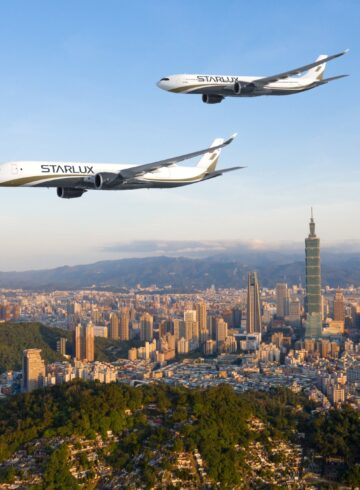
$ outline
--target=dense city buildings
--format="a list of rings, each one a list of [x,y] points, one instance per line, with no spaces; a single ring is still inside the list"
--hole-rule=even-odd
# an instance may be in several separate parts
[[[355,407],[360,408],[360,288],[321,288],[320,261],[320,242],[315,233],[315,222],[311,215],[309,236],[305,241],[306,289],[299,284],[277,283],[274,288],[260,288],[257,272],[249,272],[247,288],[231,289],[218,289],[214,286],[203,291],[189,292],[173,292],[155,287],[130,289],[119,292],[89,290],[40,292],[0,290],[2,323],[16,329],[17,324],[38,321],[47,326],[60,328],[51,346],[61,356],[59,361],[43,363],[39,349],[24,350],[22,373],[9,370],[0,375],[0,396],[7,396],[14,393],[77,379],[134,384],[156,382],[202,388],[227,382],[238,392],[256,389],[268,390],[275,386],[287,387],[297,392],[301,391],[311,400],[320,404],[323,411],[345,402]],[[100,345],[102,362],[98,361]]]
[[[255,389],[268,389],[272,386],[292,386],[294,382],[311,397],[321,400],[324,406],[341,403],[341,399],[356,404],[359,399],[360,357],[360,289],[353,288],[338,290],[326,288],[322,291],[323,303],[327,312],[321,337],[303,337],[301,320],[304,314],[303,305],[305,292],[300,285],[287,286],[289,303],[288,315],[281,319],[277,313],[279,288],[258,290],[260,312],[261,332],[247,332],[247,318],[248,289],[218,290],[214,288],[196,293],[155,294],[151,291],[131,291],[120,293],[88,291],[36,293],[21,291],[0,291],[0,301],[19,305],[21,321],[29,321],[40,317],[44,323],[73,332],[73,345],[64,341],[65,335],[58,334],[57,351],[64,357],[62,362],[44,365],[38,353],[29,360],[36,372],[32,375],[33,387],[47,386],[76,379],[95,380],[102,382],[154,382],[179,383],[188,386],[209,386],[226,381],[238,390]],[[28,376],[24,367],[24,373],[8,372],[0,378],[0,392],[4,394],[14,392],[19,378]],[[333,304],[340,301],[339,290],[342,294],[347,330],[342,332],[331,325],[336,323]],[[96,335],[101,335],[109,360],[105,362],[96,361]],[[120,339],[121,314],[125,313],[129,341]],[[115,315],[119,317],[119,339],[111,339],[111,324]],[[103,338],[104,329],[109,329],[110,339]],[[188,364],[187,356],[195,357],[194,364]],[[92,324],[95,310],[98,325]],[[206,306],[206,322],[203,314]],[[126,348],[120,348],[126,341]]]

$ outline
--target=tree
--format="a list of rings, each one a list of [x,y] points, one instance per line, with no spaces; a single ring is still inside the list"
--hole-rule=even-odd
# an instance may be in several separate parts
[[[43,490],[61,490],[65,489],[70,490],[76,490],[81,489],[75,478],[71,474],[68,467],[69,455],[69,451],[67,446],[64,444],[57,449],[53,451],[45,467],[43,482]]]

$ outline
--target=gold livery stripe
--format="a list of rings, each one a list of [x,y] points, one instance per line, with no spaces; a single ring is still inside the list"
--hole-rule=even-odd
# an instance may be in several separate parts
[[[224,85],[206,84],[195,84],[197,85],[192,85],[182,86],[174,89],[168,90],[174,93],[179,93],[184,92],[190,90],[196,89],[211,88],[220,88],[220,89],[225,87]]]
[[[21,186],[35,182],[39,181],[50,180],[59,180],[64,178],[79,177],[86,177],[86,175],[80,174],[75,174],[61,175],[55,174],[57,175],[49,175],[35,176],[19,178],[5,182],[3,182],[0,186],[8,187],[17,186]]]

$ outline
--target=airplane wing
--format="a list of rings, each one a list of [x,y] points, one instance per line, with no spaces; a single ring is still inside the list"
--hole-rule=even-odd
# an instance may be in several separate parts
[[[178,156],[155,162],[137,166],[126,169],[121,170],[119,177],[126,180],[135,178],[143,175],[146,173],[154,171],[158,169],[158,168],[170,166],[176,163],[196,157],[203,154],[210,153],[225,146],[226,146],[232,142],[236,136],[236,133],[219,145],[208,148],[194,152]]]
[[[212,152],[221,148],[231,143],[237,135],[235,134],[218,145],[194,152],[147,164],[122,169],[119,173],[112,173],[108,172],[97,174],[94,181],[95,185],[95,188],[99,189],[103,188],[112,189],[126,181],[138,178],[145,174],[156,170],[162,167],[167,167],[179,162],[196,157],[197,156]]]
[[[256,79],[251,83],[257,86],[262,86],[287,78],[291,76],[297,75],[322,64],[344,55],[349,51],[348,49],[341,52],[327,57],[309,64],[287,71],[279,74],[262,78]]]

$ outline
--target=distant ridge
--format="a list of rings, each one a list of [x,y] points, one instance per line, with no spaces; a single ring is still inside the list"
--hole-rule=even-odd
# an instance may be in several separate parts
[[[65,266],[52,269],[18,272],[0,272],[0,288],[20,288],[32,290],[75,289],[97,288],[118,290],[135,287],[139,284],[144,287],[155,285],[159,287],[171,286],[173,290],[184,291],[204,289],[214,284],[217,288],[239,288],[246,287],[246,279],[248,271],[255,270],[259,273],[260,285],[266,287],[274,287],[276,283],[285,281],[291,284],[298,284],[301,277],[304,282],[304,262],[297,253],[291,261],[291,255],[262,252],[231,257],[227,254],[223,256],[219,255],[202,259],[195,259],[180,257],[153,257],[102,261],[87,265]],[[322,255],[322,285],[346,287],[352,285],[360,285],[360,254],[341,254],[328,252]]]

